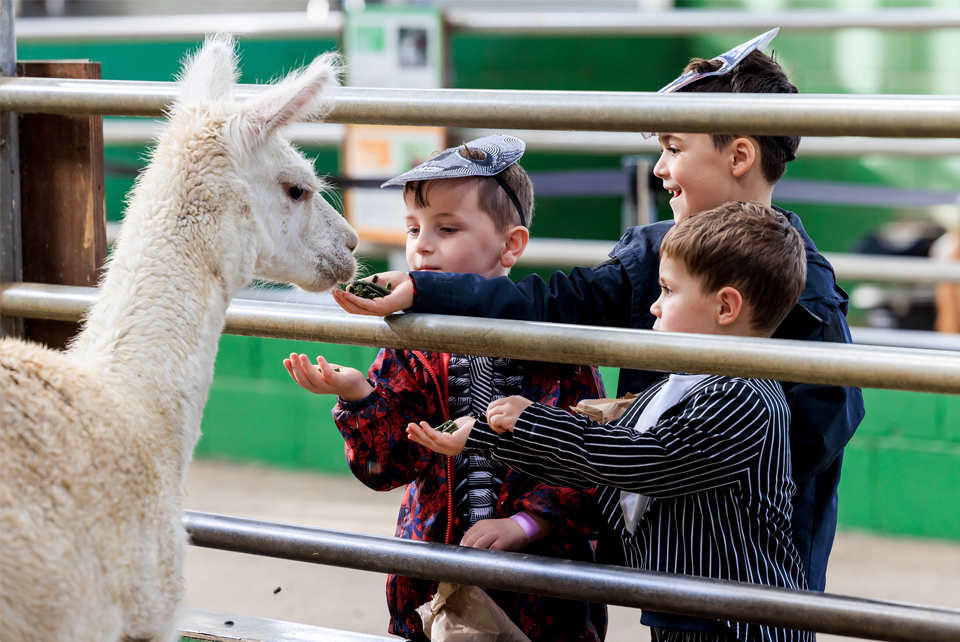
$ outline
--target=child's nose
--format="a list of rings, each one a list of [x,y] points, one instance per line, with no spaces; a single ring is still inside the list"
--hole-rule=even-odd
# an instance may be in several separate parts
[[[654,175],[662,179],[667,177],[668,173],[665,160],[665,153],[663,153],[657,162],[653,170]]]
[[[414,248],[416,252],[422,254],[429,253],[431,250],[431,244],[427,234],[421,232],[418,236]]]

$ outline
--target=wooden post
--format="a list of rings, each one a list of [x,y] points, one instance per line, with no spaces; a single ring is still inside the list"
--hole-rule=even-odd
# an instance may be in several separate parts
[[[104,187],[103,116],[86,116],[35,114],[19,114],[23,281],[82,286],[95,286],[107,256]],[[100,63],[84,61],[38,61],[17,63],[18,76],[61,78],[100,79]],[[25,337],[61,349],[77,331],[78,323],[27,319],[23,321]]]

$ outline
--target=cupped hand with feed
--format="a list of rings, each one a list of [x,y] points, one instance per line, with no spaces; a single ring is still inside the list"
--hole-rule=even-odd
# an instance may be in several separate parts
[[[511,396],[491,401],[487,408],[486,415],[487,421],[491,429],[499,434],[513,431],[517,420],[524,410],[534,403],[534,402],[521,396]]]
[[[391,290],[389,295],[372,299],[366,299],[335,288],[332,292],[335,301],[345,310],[350,313],[374,316],[385,316],[408,309],[413,305],[414,285],[409,273],[400,271],[392,271],[374,275],[362,280],[371,281],[376,275],[378,285],[385,287],[389,285]]]
[[[361,372],[353,368],[328,363],[322,356],[318,356],[315,366],[305,354],[291,353],[290,357],[283,360],[284,367],[293,379],[303,388],[316,394],[335,394],[347,401],[358,401],[368,396],[374,389]]]
[[[459,427],[455,432],[449,433],[439,432],[426,421],[422,421],[418,424],[410,422],[407,427],[408,438],[438,453],[452,456],[460,454],[463,450],[476,419],[472,417],[460,417],[454,421]]]

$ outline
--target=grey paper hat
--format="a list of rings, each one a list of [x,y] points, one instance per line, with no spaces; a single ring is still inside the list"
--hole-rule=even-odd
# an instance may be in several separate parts
[[[515,194],[503,178],[498,175],[521,158],[525,150],[525,142],[515,137],[497,134],[476,139],[465,144],[469,149],[485,151],[485,158],[481,160],[474,160],[464,157],[458,153],[460,146],[448,148],[427,161],[402,174],[387,181],[381,187],[400,185],[414,181],[481,176],[493,177],[505,191],[517,209],[521,224],[526,226],[523,210]]]
[[[752,52],[756,50],[761,51],[775,38],[779,31],[779,26],[737,46],[713,59],[721,63],[721,67],[715,71],[699,73],[692,71],[683,74],[659,90],[658,93],[673,93],[690,84],[703,78],[728,74]],[[654,132],[642,132],[643,137],[647,139],[654,136]]]
[[[525,151],[525,142],[515,137],[497,134],[483,137],[466,143],[467,147],[480,150],[486,153],[486,158],[482,160],[473,160],[465,158],[458,153],[459,146],[449,148],[410,170],[385,182],[382,186],[400,185],[413,181],[474,176],[495,176],[519,160]]]

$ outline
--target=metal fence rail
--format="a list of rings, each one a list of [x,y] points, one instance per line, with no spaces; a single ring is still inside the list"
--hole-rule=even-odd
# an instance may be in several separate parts
[[[867,11],[804,10],[771,12],[704,10],[681,10],[658,12],[593,11],[589,12],[497,12],[457,9],[444,11],[445,25],[456,32],[558,35],[591,35],[606,34],[659,36],[727,32],[760,32],[779,26],[786,31],[827,31],[854,28],[904,31],[931,30],[960,27],[960,10],[945,8],[892,8]],[[17,40],[26,43],[68,41],[128,41],[201,38],[210,31],[230,31],[257,38],[339,37],[345,20],[341,12],[330,12],[326,20],[318,22],[305,12],[265,12],[229,14],[194,14],[185,20],[180,16],[124,16],[57,18],[23,18],[18,21]]]
[[[552,35],[556,34],[691,35],[721,31],[760,32],[779,26],[785,31],[820,31],[852,28],[910,30],[940,29],[960,26],[960,11],[953,9],[886,9],[867,11],[807,10],[769,12],[762,11],[678,10],[659,12],[495,12],[450,9],[445,16],[452,29],[473,32]]]
[[[228,309],[225,332],[231,334],[404,349],[415,349],[556,362],[676,372],[702,373],[851,386],[960,394],[960,357],[940,351],[782,340],[667,333],[637,330],[419,314],[398,315],[388,318],[350,315],[336,307],[235,299]],[[0,285],[0,314],[46,319],[75,320],[94,302],[96,289],[24,283]]]
[[[331,98],[332,109],[327,120],[334,123],[603,131],[674,131],[720,133],[750,132],[759,135],[862,136],[936,138],[960,137],[960,96],[769,94],[744,96],[737,94],[709,94],[709,100],[698,94],[677,93],[524,91],[340,88]],[[180,92],[177,83],[26,78],[1,78],[0,83],[0,105],[6,111],[133,116],[160,116]],[[245,98],[262,91],[262,87],[245,85],[238,88],[237,95]]]
[[[185,523],[193,545],[284,559],[475,585],[482,587],[523,592],[709,618],[715,618],[881,640],[929,642],[960,640],[960,611],[770,587],[563,560],[450,545],[258,521],[185,510]]]
[[[601,132],[457,128],[450,131],[450,136],[455,139],[470,140],[495,133],[515,136],[525,141],[528,150],[614,155],[633,154],[660,154],[661,146],[657,138],[644,138],[641,133],[621,132]],[[798,157],[857,157],[867,155],[891,155],[905,157],[934,158],[960,156],[960,139],[938,139],[835,137],[804,137],[797,153]],[[104,120],[104,142],[108,145],[148,145],[165,125],[164,121],[155,120],[149,121],[109,118]],[[346,135],[344,125],[328,123],[299,123],[286,128],[285,133],[295,144],[307,146],[339,145]]]
[[[934,158],[960,156],[960,140],[948,138],[939,140],[902,138],[867,138],[847,136],[827,137],[808,136],[803,138],[797,153],[797,157],[856,157],[872,154],[892,155],[906,157]],[[513,130],[499,129],[497,133],[513,135],[525,141],[528,149],[541,151],[571,152],[597,154],[623,154],[658,153],[662,150],[657,138],[646,139],[638,132],[591,132],[569,131]],[[462,129],[453,131],[453,135],[464,140],[469,140],[493,133],[491,129]]]

